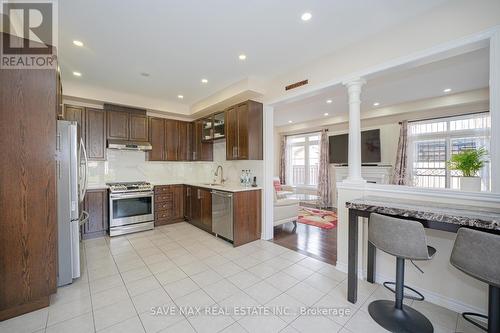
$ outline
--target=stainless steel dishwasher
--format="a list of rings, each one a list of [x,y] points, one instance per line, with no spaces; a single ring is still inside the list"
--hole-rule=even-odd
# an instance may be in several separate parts
[[[233,194],[228,192],[212,190],[212,232],[219,236],[221,236],[233,242]]]

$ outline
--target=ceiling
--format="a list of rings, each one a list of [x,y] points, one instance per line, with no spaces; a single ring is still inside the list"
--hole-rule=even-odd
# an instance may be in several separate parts
[[[489,86],[489,48],[485,47],[478,50],[408,69],[392,70],[378,74],[376,77],[367,80],[367,84],[362,88],[362,112],[372,110],[376,113],[378,108],[419,100],[484,88]],[[316,95],[286,104],[281,104],[275,108],[275,126],[289,125],[289,120],[295,124],[344,114],[348,112],[348,100],[346,87],[339,85],[328,88]],[[443,92],[448,88],[453,89],[449,92]],[[331,105],[325,102],[331,100]],[[381,105],[373,106],[377,102]]]
[[[59,2],[59,55],[63,84],[67,82],[73,91],[78,91],[78,86],[94,88],[191,105],[242,79],[253,76],[263,79],[268,79],[291,70],[337,50],[431,10],[446,0],[401,1],[397,0],[351,0],[347,1],[303,0],[260,0],[250,1],[216,0],[211,1],[195,0],[151,0],[147,1],[127,0],[74,0]],[[312,13],[312,20],[305,22],[300,17],[306,11]],[[73,46],[73,39],[84,42],[84,47]],[[246,61],[238,60],[238,54],[247,54]],[[73,71],[81,72],[81,77],[74,77]],[[207,84],[200,83],[202,78],[208,79]],[[180,93],[185,97],[181,100],[177,98]],[[148,77],[141,76],[141,73],[149,73]]]

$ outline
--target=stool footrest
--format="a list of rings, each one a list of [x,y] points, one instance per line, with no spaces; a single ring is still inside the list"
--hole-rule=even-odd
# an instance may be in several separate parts
[[[404,285],[404,288],[408,289],[415,293],[417,296],[410,295],[405,293],[404,296],[404,298],[418,301],[422,301],[425,299],[423,295],[421,293],[414,289],[406,285]],[[390,286],[395,286],[396,283],[394,282],[384,282],[383,285],[384,287],[394,293],[395,293],[395,288],[394,288]]]
[[[463,315],[462,316],[465,320],[479,328],[485,331],[488,331],[488,327],[486,327],[482,325],[478,322],[470,318],[471,317],[477,317],[487,319],[489,317],[481,314],[469,312],[465,312],[461,314]]]

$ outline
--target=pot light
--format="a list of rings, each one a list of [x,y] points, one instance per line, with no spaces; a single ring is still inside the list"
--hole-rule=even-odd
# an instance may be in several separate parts
[[[177,95],[178,99],[182,99],[185,97],[182,95],[178,95],[178,97]]]
[[[379,102],[375,102],[374,104],[373,102],[373,106],[375,106],[375,107],[380,105],[380,103]]]
[[[312,14],[308,12],[306,12],[301,15],[301,19],[304,21],[308,21],[312,18]]]
[[[74,40],[73,43],[74,45],[79,47],[83,47],[84,44],[82,44],[84,43],[78,40]]]
[[[328,116],[330,114],[328,113],[324,113],[324,116]]]
[[[247,56],[244,54],[240,54],[239,57],[240,60],[246,60]]]
[[[331,104],[333,101],[330,99],[326,100],[327,105],[328,104]]]
[[[139,74],[144,77],[149,77],[150,75],[150,74],[146,72],[143,72]]]
[[[80,77],[83,75],[79,72],[75,71],[73,73],[74,76]]]
[[[448,93],[452,91],[452,89],[451,88],[447,88],[443,90],[444,93]]]
[[[293,121],[291,120],[289,120],[288,123],[293,123]]]
[[[208,80],[206,78],[202,78],[204,79],[201,79],[201,83],[206,84],[208,83]]]

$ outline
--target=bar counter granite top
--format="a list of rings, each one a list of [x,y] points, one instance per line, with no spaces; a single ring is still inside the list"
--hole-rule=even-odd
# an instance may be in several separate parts
[[[362,198],[351,200],[345,203],[348,209],[352,209],[398,217],[412,218],[420,220],[454,224],[492,230],[500,231],[500,208],[472,206],[468,205],[460,205],[408,199],[400,199],[384,197],[371,196],[367,196]]]

